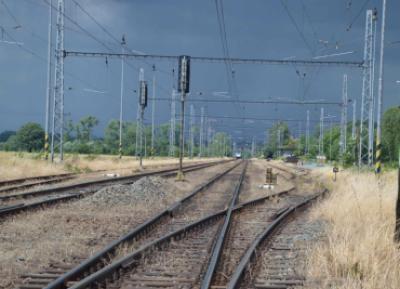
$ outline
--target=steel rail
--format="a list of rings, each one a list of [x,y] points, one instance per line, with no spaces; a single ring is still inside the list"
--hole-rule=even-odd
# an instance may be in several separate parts
[[[41,185],[45,185],[57,183],[68,180],[74,178],[74,175],[68,175],[66,176],[65,176],[57,178],[53,178],[45,180],[34,182],[26,184],[21,184],[5,187],[7,188],[0,189],[0,193],[3,193],[12,191],[25,189]]]
[[[170,173],[176,172],[177,168],[171,168],[155,171],[144,172],[136,174],[126,176],[116,177],[111,179],[107,178],[96,180],[81,182],[76,184],[72,184],[60,186],[53,188],[49,188],[45,189],[13,194],[8,195],[0,196],[0,201],[19,198],[25,198],[35,196],[43,195],[55,192],[60,193],[58,192],[68,191],[74,189],[83,188],[95,185],[104,185],[117,183],[124,184],[129,184],[139,178],[143,177],[157,174]],[[194,168],[199,169],[218,164],[223,163],[228,161],[216,161],[211,163],[190,165],[185,168],[189,169]]]
[[[224,176],[234,169],[239,166],[242,162],[237,162],[236,164],[213,177],[206,182],[195,188],[192,192],[163,211],[159,213],[120,238],[111,243],[103,249],[84,261],[76,267],[67,272],[46,286],[45,289],[61,289],[66,288],[65,285],[68,281],[75,280],[88,273],[92,272],[92,269],[98,269],[99,262],[101,262],[103,258],[113,254],[119,245],[123,243],[132,241],[137,238],[147,233],[159,222],[166,217],[172,217],[175,211],[181,207],[186,202],[202,191],[209,187]]]
[[[84,197],[89,194],[94,193],[98,188],[88,191],[66,195],[42,200],[28,204],[22,203],[5,207],[0,207],[0,217],[5,217],[5,216],[17,213],[46,205],[53,204],[57,202],[70,200]],[[190,167],[186,168],[185,172],[202,169],[210,166],[218,164],[220,162],[212,162],[214,163],[203,164]],[[140,174],[134,176],[136,176],[135,180],[145,176],[162,174],[165,170],[157,171],[149,172],[145,174]],[[168,172],[163,176],[167,177],[171,176],[176,173],[177,168],[170,172],[168,168]],[[128,182],[124,182],[121,184],[129,184],[133,182],[131,178]]]
[[[316,194],[297,204],[288,208],[284,211],[270,224],[267,227],[253,242],[247,250],[240,261],[229,282],[226,289],[235,289],[239,288],[240,284],[243,280],[244,274],[247,267],[256,253],[257,249],[263,241],[272,236],[278,226],[283,224],[290,217],[300,209],[305,206],[311,203],[311,201],[315,200],[326,192],[326,190],[321,193]]]
[[[52,175],[38,176],[25,178],[15,179],[0,181],[0,187],[22,183],[27,181],[38,180],[44,180],[58,177],[71,176],[75,174],[73,173],[67,173],[63,174],[58,174]]]
[[[312,65],[320,66],[322,65],[345,66],[356,68],[364,68],[364,61],[345,61],[323,60],[319,60],[313,59],[309,60],[305,59],[277,59],[255,58],[237,58],[213,57],[191,56],[191,61],[214,63],[224,63],[228,61],[234,64],[250,64],[273,65],[289,65],[314,66]],[[155,59],[173,61],[177,61],[180,56],[148,54],[126,53],[114,53],[94,52],[72,51],[63,50],[64,57],[98,57],[102,58],[106,57],[111,58],[128,58],[151,59]]]
[[[216,241],[213,248],[210,260],[208,264],[206,272],[202,280],[200,289],[206,289],[210,288],[213,277],[222,252],[224,243],[226,239],[227,232],[228,232],[231,224],[232,212],[237,202],[242,184],[246,173],[248,163],[246,160],[246,164],[244,169],[235,188],[235,190],[226,214],[223,225],[219,233]]]
[[[76,194],[72,194],[65,196],[61,196],[48,199],[34,202],[29,204],[26,204],[22,203],[6,207],[0,208],[0,217],[2,217],[13,214],[17,213],[30,209],[36,208],[47,205],[62,201],[65,201],[78,198],[84,197],[85,193],[74,193]]]
[[[226,216],[228,209],[226,209],[205,217],[199,220],[178,229],[159,238],[145,244],[133,252],[106,266],[81,280],[73,285],[68,289],[80,289],[89,288],[106,280],[110,279],[114,280],[120,276],[121,271],[127,271],[137,263],[139,259],[143,257],[148,251],[150,255],[154,249],[162,247],[165,244],[178,239],[191,231],[201,227],[206,226]],[[271,198],[288,193],[295,188],[293,188],[278,192],[277,193],[251,200],[247,202],[238,205],[233,208],[232,212],[238,212],[244,208],[262,203]],[[45,289],[65,288],[66,281],[65,283],[59,283],[60,287],[50,287],[50,285],[44,288]]]

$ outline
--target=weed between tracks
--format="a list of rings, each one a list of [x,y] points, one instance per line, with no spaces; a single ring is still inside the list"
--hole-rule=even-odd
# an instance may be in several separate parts
[[[385,173],[378,182],[373,173],[343,172],[339,174],[338,181],[334,184],[326,171],[319,175],[331,190],[331,195],[320,203],[312,212],[312,217],[327,221],[326,231],[327,239],[323,242],[319,243],[311,253],[308,261],[309,275],[309,280],[322,280],[306,288],[386,289],[391,288],[396,289],[400,288],[400,252],[393,242],[393,233],[395,220],[396,176],[394,172]]]

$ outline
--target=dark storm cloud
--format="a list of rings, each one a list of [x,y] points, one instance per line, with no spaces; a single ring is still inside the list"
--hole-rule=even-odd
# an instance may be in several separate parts
[[[229,49],[232,57],[282,58],[286,57],[309,58],[313,56],[350,51],[355,53],[335,58],[345,60],[362,60],[363,51],[365,11],[360,16],[349,31],[345,30],[358,13],[364,1],[352,1],[351,9],[345,8],[349,1],[310,0],[296,1],[286,1],[288,10],[277,0],[248,0],[223,1]],[[81,0],[77,1],[112,33],[119,40],[124,33],[131,49],[148,53],[178,55],[222,56],[222,52],[214,1],[177,1]],[[47,6],[40,0],[4,0],[22,26],[22,29],[12,29],[15,21],[0,4],[0,24],[18,41],[44,59],[40,59],[23,51],[16,46],[0,43],[0,130],[17,128],[26,121],[44,122],[46,71]],[[305,68],[299,67],[234,65],[239,99],[292,98],[321,99],[340,102],[343,73],[349,74],[349,93],[351,98],[361,99],[361,75],[359,70],[340,67]],[[101,121],[101,129],[110,119],[118,117],[119,105],[120,60],[110,59],[107,67],[104,59],[66,58],[66,85],[68,89],[65,96],[66,110],[74,120],[88,114],[96,115]],[[221,64],[193,63],[191,88],[193,92],[203,92],[204,97],[214,98],[212,91],[227,91],[225,67]],[[313,119],[318,119],[320,106],[244,105],[244,115],[262,118],[280,118],[305,119],[305,110],[310,109]],[[386,46],[385,107],[399,104],[400,85],[395,80],[400,79],[399,64],[399,44]],[[132,59],[126,67],[124,115],[126,120],[134,120],[136,115],[136,90],[139,68],[144,67],[146,79],[152,79],[151,65]],[[70,0],[66,0],[66,10],[68,15],[113,50],[120,51],[119,45],[107,35]],[[88,51],[106,51],[105,47],[96,42],[66,19],[66,49]],[[220,129],[232,132],[239,126],[242,132],[234,135],[253,135],[262,140],[271,122],[257,121],[251,123],[232,121],[218,122]],[[171,90],[171,71],[175,63],[156,61],[158,82],[157,95],[168,98]],[[387,43],[400,39],[400,22],[397,16],[400,6],[399,1],[388,1],[387,28]],[[238,114],[237,108],[229,104],[207,104],[208,114],[230,116]],[[166,122],[169,117],[169,102],[159,102],[157,106],[157,123]],[[339,106],[329,106],[324,109],[330,114],[339,115]],[[368,3],[368,8],[376,7],[380,10],[381,2],[375,0]],[[305,39],[299,33],[290,19],[291,14]],[[201,103],[196,103],[196,111],[199,115]],[[89,90],[98,90],[106,93],[94,93]],[[293,123],[292,127],[297,128],[299,123]]]

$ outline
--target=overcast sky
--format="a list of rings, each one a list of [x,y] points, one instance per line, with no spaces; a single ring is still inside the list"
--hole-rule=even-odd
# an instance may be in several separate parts
[[[362,61],[366,10],[377,6],[380,20],[381,12],[381,0],[283,0],[224,0],[223,5],[229,53],[231,57],[281,59],[285,58],[308,59],[321,55],[351,53],[324,59]],[[67,16],[73,21],[66,19],[65,50],[107,52],[106,46],[115,52],[121,52],[121,46],[115,41],[125,34],[128,49],[151,54],[207,56],[223,56],[215,0],[75,0],[113,35],[115,40],[107,34],[71,0],[65,0]],[[47,54],[48,0],[0,0],[0,24],[4,29],[0,46],[0,131],[8,129],[15,130],[25,122],[34,121],[44,125],[45,106]],[[329,66],[318,67],[254,65],[235,64],[233,68],[237,85],[237,99],[264,100],[270,98],[317,100],[336,102],[341,100],[343,74],[348,74],[349,97],[361,103],[361,70],[356,68]],[[115,59],[95,58],[80,58],[66,57],[65,62],[65,113],[75,121],[86,115],[93,115],[99,118],[100,125],[95,134],[101,135],[104,127],[110,120],[119,118],[119,103],[121,72],[121,60]],[[310,110],[312,120],[318,121],[321,105],[248,104],[240,106],[228,103],[206,103],[194,102],[196,115],[200,115],[200,107],[204,106],[210,117],[217,116],[300,120],[304,122],[290,121],[291,128],[296,131],[300,125],[304,131],[306,109]],[[138,69],[143,66],[146,79],[151,82],[153,75],[150,67],[156,66],[156,96],[162,98],[171,97],[172,83],[172,70],[178,63],[162,60],[130,60],[125,67],[124,100],[124,119],[132,121],[136,118],[137,96],[134,91],[138,85]],[[384,107],[399,105],[400,85],[395,83],[400,79],[400,41],[400,34],[400,1],[388,0],[385,60],[385,79]],[[224,63],[192,62],[191,93],[187,98],[224,98],[228,100],[234,96],[214,93],[229,91]],[[253,136],[258,140],[264,140],[266,128],[272,125],[273,121],[249,120],[245,121],[226,118],[212,120],[215,130],[231,132],[238,141],[242,138],[249,139]],[[156,123],[166,123],[170,117],[170,102],[158,101],[156,105]],[[336,105],[325,105],[326,114],[334,115],[339,122],[340,108]],[[150,122],[151,111],[149,106],[145,114],[146,122]],[[7,41],[17,41],[24,44],[18,46]],[[377,48],[380,40],[380,33],[377,40]],[[349,108],[349,120],[352,113]],[[93,36],[101,42],[94,41]],[[358,105],[357,118],[360,110]]]

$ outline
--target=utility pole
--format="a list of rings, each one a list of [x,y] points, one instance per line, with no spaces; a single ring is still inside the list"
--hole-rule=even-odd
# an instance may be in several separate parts
[[[306,150],[306,156],[310,155],[309,154],[309,149],[310,133],[310,112],[311,111],[307,110],[306,127],[306,146],[305,144]]]
[[[376,36],[375,38],[374,25],[376,31],[377,14],[376,10],[367,10],[366,15],[366,19],[364,53],[364,61],[365,65],[363,69],[363,81],[361,105],[360,130],[359,137],[358,164],[360,168],[363,163],[366,158],[370,167],[373,163],[373,146],[374,124],[374,90],[373,92],[374,82],[375,42]]]
[[[340,149],[341,157],[343,158],[347,148],[346,140],[347,136],[347,108],[348,104],[347,85],[347,74],[343,74],[343,81],[342,102],[341,122],[340,143]]]
[[[322,106],[321,110],[320,121],[320,126],[319,143],[319,156],[325,155],[324,154],[324,146],[323,142],[324,132],[324,109]]]
[[[139,123],[140,129],[140,150],[139,157],[140,155],[140,160],[139,165],[140,163],[140,168],[143,168],[142,161],[143,163],[143,129],[144,109],[145,109],[147,105],[148,89],[146,81],[142,80],[140,80],[139,85],[140,89],[139,94],[139,103],[138,103],[140,107],[140,125]]]
[[[199,139],[200,143],[199,153],[199,157],[203,157],[204,139],[204,107],[201,107],[201,112],[200,129],[200,135]]]
[[[175,128],[176,112],[175,107],[176,109],[175,98],[175,84],[174,69],[172,72],[173,84],[171,98],[171,117],[170,122],[169,151],[169,155],[170,157],[174,157],[175,155]]]
[[[380,175],[381,169],[381,153],[382,149],[381,138],[381,123],[382,117],[383,99],[384,85],[383,81],[384,73],[384,46],[385,28],[386,6],[386,0],[383,0],[382,7],[382,13],[381,36],[380,59],[379,75],[378,82],[378,88],[377,111],[377,126],[376,149],[376,159],[375,172]]]
[[[184,142],[184,130],[185,124],[184,126],[185,114],[185,102],[186,94],[189,93],[190,73],[190,56],[180,56],[179,59],[178,92],[182,93],[181,94],[181,118],[180,141],[179,165],[179,170],[177,174],[177,180],[181,181],[184,180],[183,169]]]
[[[63,143],[64,99],[64,7],[64,0],[58,0],[57,11],[57,24],[56,47],[55,56],[56,60],[55,65],[55,84],[53,104],[52,134],[51,151],[51,160],[53,163],[54,159],[55,151],[58,145],[59,153],[59,160],[62,161],[63,159]]]
[[[152,92],[152,113],[151,118],[152,116],[151,125],[151,155],[154,156],[155,151],[154,147],[155,139],[155,115],[156,99],[155,101],[156,95],[156,69],[155,65],[152,66],[153,72]]]
[[[120,95],[120,110],[119,129],[119,157],[121,160],[122,156],[122,138],[123,118],[123,103],[124,83],[124,59],[122,56],[121,61],[121,76]],[[125,50],[125,46],[126,42],[125,40],[125,36],[123,34],[121,43],[122,49],[122,54],[124,54]]]
[[[52,0],[49,0],[49,14],[48,37],[48,62],[47,79],[46,100],[45,123],[45,133],[44,152],[46,161],[48,159],[49,151],[49,117],[51,112],[50,111],[50,105],[52,89],[52,75],[51,71],[52,65],[52,43],[51,45],[52,39],[52,8],[53,10],[52,4]]]

